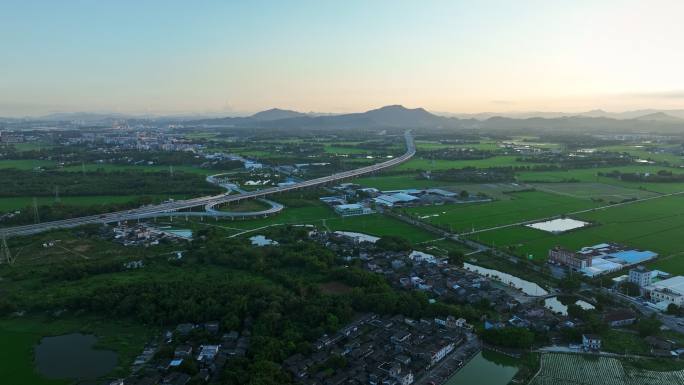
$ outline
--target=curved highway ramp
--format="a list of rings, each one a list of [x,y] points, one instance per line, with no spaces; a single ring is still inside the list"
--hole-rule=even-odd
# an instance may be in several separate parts
[[[179,215],[211,215],[211,213],[176,213],[180,210],[203,206],[204,207],[212,207],[222,203],[237,202],[244,199],[261,198],[273,194],[316,186],[375,172],[406,162],[415,155],[415,145],[410,131],[406,131],[404,135],[406,146],[406,151],[403,155],[384,162],[319,178],[313,179],[282,187],[274,187],[262,190],[229,195],[225,194],[197,198],[147,206],[136,209],[62,220],[5,228],[0,230],[4,237],[10,237],[34,234],[60,228],[70,228],[88,224],[107,223],[164,216]]]

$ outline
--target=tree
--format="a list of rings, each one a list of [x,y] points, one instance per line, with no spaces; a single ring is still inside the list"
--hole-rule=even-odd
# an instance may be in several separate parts
[[[581,285],[581,281],[578,275],[568,275],[560,281],[559,286],[563,291],[570,292],[575,291],[580,289]]]
[[[410,242],[404,238],[401,237],[388,235],[380,238],[375,244],[375,246],[381,249],[388,251],[407,251],[411,250],[412,246]]]
[[[622,293],[632,297],[635,297],[640,295],[640,289],[639,285],[633,282],[623,282],[620,286],[620,290]]]
[[[461,266],[465,260],[464,255],[461,251],[450,250],[447,255],[448,261],[449,263],[454,265]]]
[[[644,318],[639,321],[637,325],[637,329],[641,337],[645,337],[650,336],[656,334],[660,330],[661,322],[653,315],[649,318]]]
[[[573,304],[568,305],[567,310],[568,316],[575,318],[584,319],[586,318],[586,312],[582,307],[578,305],[573,303]]]
[[[484,331],[482,337],[485,342],[493,345],[518,349],[530,349],[535,339],[534,333],[527,329],[521,328],[504,328],[502,329],[490,329]]]
[[[674,315],[678,315],[682,314],[682,309],[678,306],[673,303],[670,303],[667,308],[666,311],[667,314]]]

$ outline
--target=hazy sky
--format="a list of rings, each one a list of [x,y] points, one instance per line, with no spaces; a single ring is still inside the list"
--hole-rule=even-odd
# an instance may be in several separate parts
[[[96,111],[174,113],[219,111],[248,112],[273,107],[291,108],[303,111],[339,112],[360,111],[392,103],[450,112],[549,110],[579,111],[589,109],[684,108],[684,0],[560,0],[452,1],[349,0],[283,1],[63,0],[1,0],[0,5],[0,115],[25,115],[59,111]]]

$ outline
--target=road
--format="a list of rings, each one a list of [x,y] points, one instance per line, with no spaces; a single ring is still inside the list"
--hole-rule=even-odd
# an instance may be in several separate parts
[[[677,317],[669,314],[663,313],[646,305],[643,301],[638,298],[630,297],[613,289],[603,288],[603,291],[608,294],[628,302],[636,307],[639,311],[641,313],[647,316],[654,314],[662,323],[670,329],[680,333],[684,333],[684,317]]]
[[[11,227],[1,229],[3,236],[8,237],[30,235],[61,228],[71,228],[88,224],[100,224],[164,216],[180,210],[203,206],[210,207],[223,203],[236,202],[247,199],[261,198],[270,195],[317,186],[376,172],[391,167],[398,165],[412,158],[416,153],[413,137],[410,131],[405,131],[404,136],[406,144],[406,152],[400,156],[384,162],[356,169],[280,187],[274,187],[262,190],[237,194],[225,194],[195,198],[141,207],[136,209],[62,220],[46,222],[30,225]]]

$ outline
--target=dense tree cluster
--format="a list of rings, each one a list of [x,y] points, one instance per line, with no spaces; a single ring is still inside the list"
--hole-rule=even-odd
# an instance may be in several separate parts
[[[623,173],[617,170],[607,173],[601,173],[598,175],[619,179],[623,181],[632,182],[662,183],[675,183],[684,182],[684,174],[676,174],[666,170],[661,170],[656,173]]]
[[[225,239],[225,234],[213,231],[199,231],[182,260],[147,259],[145,269],[129,271],[120,268],[121,261],[87,261],[54,266],[42,276],[45,287],[44,292],[31,297],[13,296],[11,300],[23,309],[40,311],[59,309],[103,315],[114,319],[133,318],[144,324],[172,327],[179,323],[219,320],[225,330],[250,329],[251,345],[247,359],[230,360],[223,380],[225,384],[286,384],[291,382],[290,376],[282,370],[279,364],[292,354],[310,352],[312,342],[323,334],[334,332],[351,320],[357,314],[370,311],[382,314],[403,314],[415,318],[442,316],[449,314],[474,319],[477,313],[471,309],[441,303],[430,304],[425,294],[417,291],[398,291],[392,288],[383,277],[353,266],[346,267],[333,252],[319,244],[307,240],[305,229],[294,227],[275,228],[266,234],[280,243],[277,247],[254,247],[244,239]],[[327,293],[319,286],[326,282],[339,282],[351,289],[343,293]],[[0,312],[13,310],[0,302]],[[324,364],[332,367],[341,363],[333,360]]]
[[[530,349],[533,343],[534,343],[535,337],[534,333],[527,329],[521,328],[516,328],[508,327],[510,328],[492,329],[485,330],[482,334],[482,338],[484,342],[492,345],[516,349]]]

